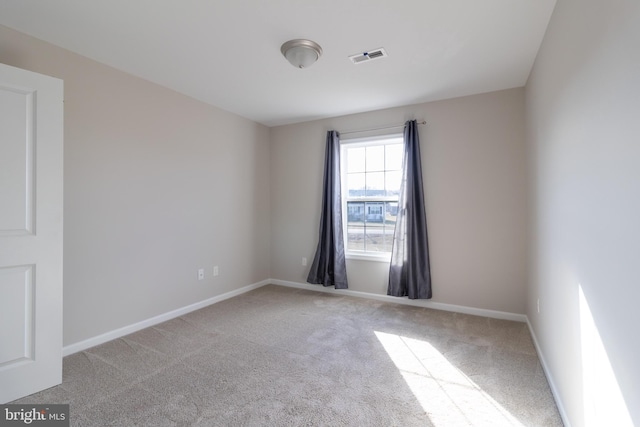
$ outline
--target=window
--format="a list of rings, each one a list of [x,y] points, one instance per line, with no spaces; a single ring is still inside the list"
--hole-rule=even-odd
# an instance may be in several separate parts
[[[345,249],[349,257],[363,256],[370,259],[377,257],[388,259],[391,252],[397,214],[402,172],[403,146],[402,134],[374,138],[343,140],[341,144],[341,166],[343,192],[343,207],[345,230]]]

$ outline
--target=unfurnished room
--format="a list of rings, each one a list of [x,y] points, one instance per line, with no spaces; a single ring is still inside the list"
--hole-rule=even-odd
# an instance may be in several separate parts
[[[640,426],[640,325],[638,265],[640,249],[640,3],[632,0],[401,0],[281,0],[87,1],[1,0],[0,5],[0,425],[115,426]]]

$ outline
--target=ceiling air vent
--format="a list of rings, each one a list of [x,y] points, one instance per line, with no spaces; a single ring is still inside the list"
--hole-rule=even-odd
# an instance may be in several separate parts
[[[384,48],[380,48],[356,54],[349,56],[349,59],[355,64],[372,61],[372,60],[382,58],[388,56]]]

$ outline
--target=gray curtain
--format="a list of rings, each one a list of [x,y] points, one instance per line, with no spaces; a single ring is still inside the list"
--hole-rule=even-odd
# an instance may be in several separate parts
[[[394,235],[389,276],[388,295],[401,297],[406,295],[411,299],[430,299],[432,295],[426,217],[423,188],[421,161],[417,124],[414,120],[405,122],[404,133],[404,148],[403,171],[397,218]]]
[[[333,286],[337,289],[348,289],[343,235],[340,164],[340,147],[339,132],[330,130],[327,135],[325,158],[322,209],[318,243],[314,259],[306,282],[314,284],[321,284],[325,286]]]

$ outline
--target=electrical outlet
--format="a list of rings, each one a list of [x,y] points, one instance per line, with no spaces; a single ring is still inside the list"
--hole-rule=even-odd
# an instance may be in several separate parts
[[[307,266],[307,259],[308,258],[304,257],[302,259],[302,266]]]
[[[205,275],[204,270],[205,269],[199,269],[198,272],[198,280],[203,280]]]
[[[213,269],[213,276],[218,276],[219,274],[219,268],[218,266],[214,266]]]

